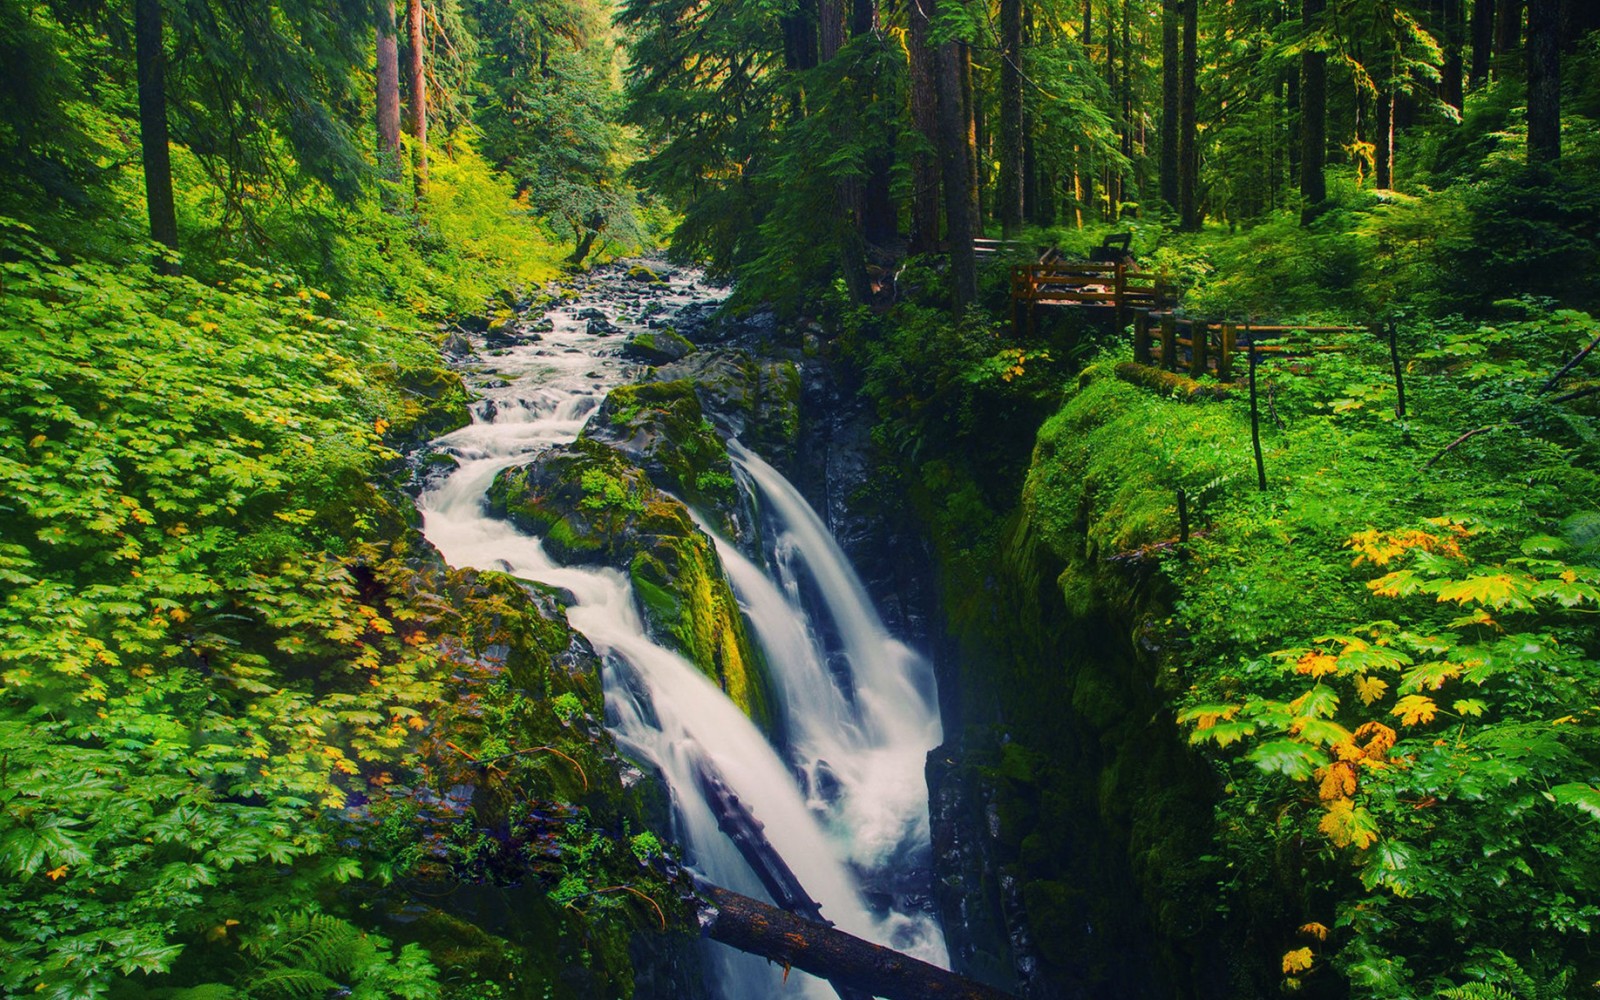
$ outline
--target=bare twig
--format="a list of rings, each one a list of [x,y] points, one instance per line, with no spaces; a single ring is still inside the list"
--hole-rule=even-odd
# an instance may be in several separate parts
[[[1461,435],[1432,457],[1423,467],[1424,471],[1432,467],[1448,453],[1475,436],[1512,425],[1500,423],[1477,428]]]
[[[1571,359],[1540,388],[1539,395],[1552,390],[1559,380],[1585,359],[1600,343],[1600,335],[1596,335],[1594,339]]]

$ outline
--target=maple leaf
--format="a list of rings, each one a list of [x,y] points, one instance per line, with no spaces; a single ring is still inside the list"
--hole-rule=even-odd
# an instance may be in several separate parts
[[[1319,798],[1326,802],[1353,797],[1358,787],[1358,781],[1354,765],[1347,761],[1339,760],[1322,770],[1319,788]]]
[[[1362,850],[1371,846],[1378,838],[1378,829],[1374,820],[1364,807],[1356,806],[1348,799],[1340,799],[1330,803],[1327,810],[1318,827],[1336,846],[1343,847],[1353,845]]]
[[[1325,941],[1329,933],[1329,929],[1324,925],[1318,922],[1309,922],[1299,927],[1299,933],[1307,935],[1312,937],[1319,941]]]
[[[1400,717],[1402,725],[1411,726],[1431,722],[1437,711],[1437,705],[1427,696],[1412,694],[1400,699],[1391,713]]]
[[[1514,609],[1525,610],[1532,606],[1524,594],[1527,581],[1505,573],[1469,577],[1463,580],[1440,582],[1437,586],[1437,600],[1441,603],[1453,601],[1459,604],[1475,603],[1499,609],[1508,606]]]
[[[1310,969],[1313,963],[1313,956],[1310,947],[1305,947],[1285,953],[1282,959],[1282,972],[1287,975]]]
[[[1356,691],[1364,705],[1370,705],[1384,696],[1388,688],[1388,683],[1383,680],[1362,675],[1356,678]]]
[[[1388,751],[1397,743],[1397,734],[1392,728],[1375,721],[1369,721],[1355,729],[1354,740],[1369,738],[1362,748],[1367,759],[1380,760],[1386,759]]]
[[[1310,676],[1314,678],[1333,673],[1337,670],[1338,660],[1334,656],[1320,652],[1311,652],[1302,656],[1297,660],[1295,669],[1296,673]]]

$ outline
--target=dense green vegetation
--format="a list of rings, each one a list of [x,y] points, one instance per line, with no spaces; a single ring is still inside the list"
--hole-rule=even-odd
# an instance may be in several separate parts
[[[1593,347],[1600,307],[1600,7],[1580,0],[948,0],[915,4],[630,0],[611,9],[582,0],[272,2],[0,0],[0,905],[0,991],[49,997],[630,996],[652,949],[636,931],[694,926],[679,889],[659,872],[666,809],[646,781],[625,789],[593,658],[553,596],[499,574],[449,570],[419,538],[400,453],[467,420],[467,392],[440,355],[448,324],[504,323],[569,269],[659,242],[737,283],[736,308],[771,302],[793,320],[776,338],[817,357],[874,408],[875,469],[852,502],[930,539],[951,646],[949,760],[983,878],[945,911],[973,920],[954,961],[1030,995],[1586,996],[1600,978],[1599,903],[1600,467]],[[654,633],[714,675],[749,714],[773,728],[760,655],[687,504],[716,522],[738,501],[722,430],[790,459],[805,421],[794,364],[706,350],[666,328],[632,338],[630,355],[671,370],[614,394],[581,439],[541,469],[505,473],[493,502],[562,551],[628,570]],[[1117,231],[1182,291],[1181,313],[1214,320],[1395,324],[1406,411],[1386,340],[1348,333],[1256,369],[1265,489],[1257,488],[1250,396],[1240,385],[1166,394],[1135,369],[1125,327],[1055,308],[1031,337],[1012,326],[1008,268],[1053,245],[1075,259]],[[1014,241],[985,264],[972,247],[986,227]]]

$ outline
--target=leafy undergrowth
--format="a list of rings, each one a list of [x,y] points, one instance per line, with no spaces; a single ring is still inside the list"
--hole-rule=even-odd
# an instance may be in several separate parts
[[[1590,358],[1552,378],[1596,333],[1589,316],[1529,307],[1521,321],[1414,325],[1402,335],[1407,412],[1401,418],[1386,344],[1351,337],[1345,353],[1264,361],[1257,375],[1267,489],[1257,490],[1247,394],[1204,404],[1165,399],[1112,377],[1116,356],[1101,359],[1041,432],[1023,508],[1040,537],[1069,567],[1060,582],[1069,607],[1087,608],[1127,585],[1128,567],[1158,566],[1175,591],[1167,619],[1148,623],[1143,642],[1162,659],[1160,676],[1181,725],[1218,774],[1215,839],[1204,860],[1216,874],[1218,907],[1240,915],[1288,914],[1259,932],[1285,987],[1317,995],[1420,997],[1477,983],[1524,995],[1576,995],[1600,974],[1592,935],[1600,905],[1591,874],[1600,862],[1600,737],[1597,723],[1600,502]],[[1179,543],[1178,490],[1190,508],[1191,537]]]
[[[560,609],[500,575],[448,571],[415,539],[410,503],[377,483],[397,467],[394,446],[463,421],[465,395],[426,339],[355,317],[290,273],[223,264],[209,280],[157,275],[144,265],[62,258],[10,220],[0,231],[0,581],[0,991],[38,996],[303,996],[339,989],[361,997],[593,995],[627,990],[630,928],[683,919],[667,886],[640,861],[657,850],[622,839],[646,819],[620,788],[592,655],[573,643]],[[522,941],[502,927],[475,928],[436,903],[463,881],[536,885]]]

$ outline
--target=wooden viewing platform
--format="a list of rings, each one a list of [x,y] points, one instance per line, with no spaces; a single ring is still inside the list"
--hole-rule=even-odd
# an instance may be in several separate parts
[[[1223,382],[1233,381],[1235,357],[1242,349],[1249,355],[1300,355],[1346,351],[1350,345],[1291,338],[1294,333],[1313,338],[1319,335],[1377,332],[1376,327],[1287,324],[1259,325],[1180,317],[1169,311],[1136,309],[1133,314],[1135,363],[1186,372],[1195,379],[1210,372]]]
[[[1058,260],[1046,260],[1038,263],[1012,268],[1011,291],[1018,329],[1035,332],[1037,306],[1068,306],[1101,310],[1120,327],[1138,310],[1150,311],[1169,308],[1176,304],[1176,289],[1164,273],[1141,269],[1122,261],[1108,262],[1069,263]]]

